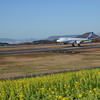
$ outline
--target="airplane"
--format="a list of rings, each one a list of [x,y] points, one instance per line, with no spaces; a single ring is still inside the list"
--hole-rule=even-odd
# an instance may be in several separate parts
[[[74,48],[75,45],[73,44],[78,44],[78,46],[82,46],[79,44],[84,43],[87,41],[88,42],[89,40],[90,42],[94,33],[92,31],[87,38],[72,38],[62,37],[56,40],[56,42],[63,43],[71,43]]]

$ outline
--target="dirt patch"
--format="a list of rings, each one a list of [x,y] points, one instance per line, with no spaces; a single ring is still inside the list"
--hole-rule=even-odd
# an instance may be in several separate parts
[[[24,74],[21,73],[19,72],[15,73],[10,73],[0,74],[0,78],[7,78],[16,76],[20,76]]]
[[[2,60],[0,60],[0,78],[5,77],[18,76],[24,74],[35,73],[42,72],[46,72],[54,70],[70,69],[75,68],[90,66],[96,66],[100,65],[100,48],[94,48],[90,49],[83,49],[79,51],[78,49],[78,53],[72,54],[74,53],[68,54],[70,53],[56,53],[44,52],[32,53],[16,54],[12,54],[2,55],[0,56]]]

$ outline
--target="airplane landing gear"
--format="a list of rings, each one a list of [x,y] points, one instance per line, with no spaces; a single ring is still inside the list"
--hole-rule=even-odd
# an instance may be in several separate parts
[[[81,46],[79,43],[78,46]]]
[[[75,46],[73,42],[72,44],[73,48]]]

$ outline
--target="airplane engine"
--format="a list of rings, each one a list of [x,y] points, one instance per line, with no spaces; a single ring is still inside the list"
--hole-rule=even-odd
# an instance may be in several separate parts
[[[80,41],[76,41],[77,44],[80,44],[82,42]]]

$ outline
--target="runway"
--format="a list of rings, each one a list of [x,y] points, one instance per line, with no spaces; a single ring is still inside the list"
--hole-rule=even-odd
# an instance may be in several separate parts
[[[96,48],[100,48],[100,45],[84,45],[86,46],[81,46],[80,47],[78,46],[74,47],[62,48],[67,50],[76,49],[83,49]]]
[[[5,54],[13,54],[22,53],[26,53],[39,52],[48,52],[52,51],[65,50],[69,50],[82,49],[96,48],[100,48],[100,45],[87,45],[83,46],[78,47],[78,46],[73,47],[69,46],[65,47],[57,47],[43,48],[39,48],[31,49],[27,49],[13,50],[2,50],[0,51],[0,55]]]

